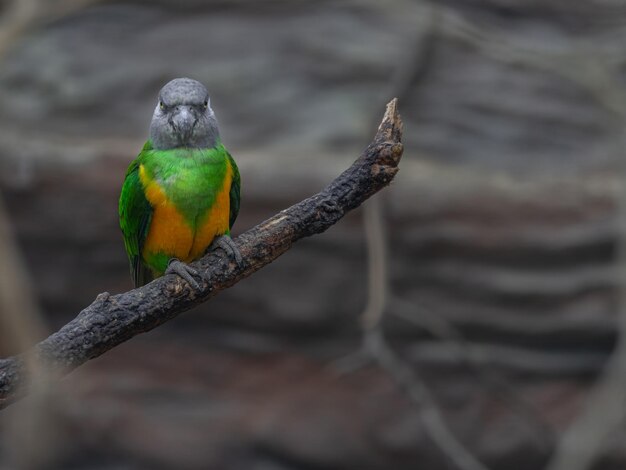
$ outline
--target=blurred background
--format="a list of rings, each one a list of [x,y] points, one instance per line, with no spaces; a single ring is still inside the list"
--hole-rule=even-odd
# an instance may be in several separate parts
[[[625,431],[626,335],[619,228],[622,211],[626,53],[626,6],[622,1],[510,0],[369,0],[175,1],[1,0],[0,5],[0,171],[2,244],[14,260],[1,259],[0,284],[16,299],[0,299],[0,357],[20,352],[65,324],[101,292],[121,293],[132,287],[117,218],[117,202],[126,167],[143,145],[159,88],[173,77],[188,76],[202,81],[210,91],[224,141],[238,163],[242,177],[242,208],[233,232],[237,234],[324,187],[357,157],[373,136],[388,100],[399,95],[406,151],[392,186],[380,193],[365,225],[363,210],[354,211],[326,233],[300,242],[277,261],[196,309],[85,364],[42,396],[36,394],[0,412],[0,468],[89,469],[164,468],[277,470],[446,469],[626,469]],[[361,329],[365,306],[375,320],[368,334]],[[368,288],[368,269],[380,274]],[[384,262],[371,263],[386,245]]]

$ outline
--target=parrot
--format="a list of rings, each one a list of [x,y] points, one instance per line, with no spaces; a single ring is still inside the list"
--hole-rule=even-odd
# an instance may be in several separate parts
[[[189,78],[175,78],[161,88],[149,129],[149,137],[136,159],[131,162],[126,172],[119,200],[119,220],[134,286],[138,287],[166,274],[177,274],[195,288],[199,288],[196,277],[203,278],[189,263],[201,257],[211,248],[219,246],[240,265],[243,261],[239,250],[230,237],[230,232],[239,212],[240,202],[240,174],[236,163],[221,141],[216,117],[210,105],[210,98],[204,84]]]

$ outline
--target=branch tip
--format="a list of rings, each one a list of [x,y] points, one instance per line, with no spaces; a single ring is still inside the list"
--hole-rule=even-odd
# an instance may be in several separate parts
[[[401,117],[398,111],[398,98],[393,98],[386,106],[386,110],[381,123],[378,129],[376,140],[396,142],[400,143],[401,139],[403,125]]]

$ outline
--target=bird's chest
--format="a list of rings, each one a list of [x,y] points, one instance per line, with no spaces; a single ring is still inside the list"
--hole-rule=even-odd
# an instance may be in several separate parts
[[[208,210],[214,202],[217,194],[221,191],[223,184],[223,178],[215,178],[203,171],[195,171],[188,169],[182,169],[163,178],[156,178],[155,181],[162,189],[169,203],[173,204],[190,225],[195,225],[196,219]]]
[[[229,166],[225,161],[221,166],[218,162],[211,165],[205,165],[199,168],[171,168],[157,174],[146,184],[146,195],[153,208],[153,213],[145,248],[152,252],[161,252],[189,262],[201,255],[211,243],[215,236],[226,233],[228,229],[230,202],[229,193],[230,189]]]

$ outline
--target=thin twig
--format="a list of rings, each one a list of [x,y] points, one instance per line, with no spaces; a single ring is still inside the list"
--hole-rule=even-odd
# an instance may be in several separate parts
[[[43,337],[46,329],[42,322],[39,310],[28,274],[9,225],[9,219],[0,196],[0,260],[3,260],[0,264],[0,338],[4,347],[8,349],[17,351],[30,347],[36,339]]]
[[[433,335],[443,339],[444,344],[456,359],[457,362],[465,364],[479,379],[482,383],[486,384],[497,393],[497,397],[502,401],[508,403],[511,407],[527,424],[528,430],[531,434],[531,438],[541,446],[543,450],[548,450],[554,438],[554,431],[540,417],[540,411],[516,392],[513,387],[499,376],[484,368],[480,362],[476,361],[470,345],[460,332],[447,320],[430,309],[419,303],[413,304],[405,300],[396,297],[392,299],[392,307],[389,313],[408,322],[426,329]]]
[[[466,470],[486,470],[487,468],[463,446],[449,428],[439,410],[434,399],[424,381],[399,357],[393,351],[388,345],[380,329],[370,330],[366,336],[366,348],[382,368],[388,372],[417,406],[422,423],[433,441],[457,467]]]
[[[7,211],[0,196],[0,283],[0,341],[8,351],[25,351],[45,335],[46,329],[36,298],[33,286],[19,248],[13,236]],[[58,442],[58,434],[54,430],[53,410],[55,397],[51,390],[52,371],[46,370],[35,354],[23,354],[23,369],[28,377],[37,377],[37,382],[30,385],[32,396],[29,405],[17,415],[9,414],[6,418],[11,432],[4,437],[6,451],[5,462],[15,468],[42,468],[47,466]],[[62,0],[57,2],[30,0],[13,0],[6,5],[0,20],[0,63],[19,38],[42,22],[63,16],[79,9],[92,1],[88,0]]]
[[[484,466],[459,442],[448,427],[426,385],[392,350],[387,344],[382,330],[381,323],[386,310],[389,287],[387,267],[387,249],[386,234],[381,201],[375,197],[365,206],[364,219],[368,256],[368,296],[366,308],[361,316],[361,324],[364,334],[364,349],[365,357],[372,357],[401,386],[418,407],[421,419],[428,434],[435,443],[461,470],[487,470]],[[401,96],[403,100],[408,97],[419,81],[425,77],[434,57],[439,25],[439,15],[437,7],[429,6],[429,13],[426,17],[425,29],[418,34],[414,57],[404,61],[397,73],[391,88],[396,96]]]
[[[5,11],[0,20],[0,60],[2,60],[6,54],[15,43],[17,39],[23,36],[37,26],[43,23],[53,21],[71,14],[89,5],[94,4],[102,0],[62,0],[55,2],[48,0],[43,1],[33,0],[13,0],[5,7]]]
[[[20,250],[14,238],[3,202],[0,196],[0,264],[0,343],[9,351],[25,351],[45,335],[46,329],[36,300],[36,296]],[[43,468],[48,461],[54,441],[51,407],[50,378],[47,372],[33,354],[26,354],[24,362],[29,375],[38,377],[37,385],[32,388],[32,398],[28,407],[18,415],[7,416],[11,432],[6,434],[6,462],[17,468]],[[37,445],[33,445],[32,436],[37,434]],[[23,450],[29,448],[28,453]]]

